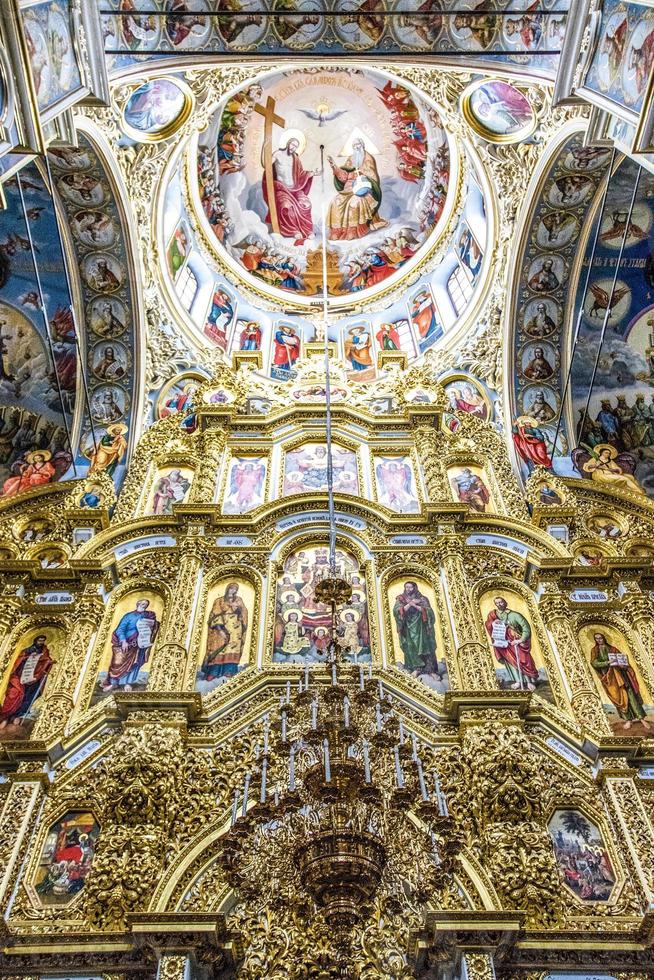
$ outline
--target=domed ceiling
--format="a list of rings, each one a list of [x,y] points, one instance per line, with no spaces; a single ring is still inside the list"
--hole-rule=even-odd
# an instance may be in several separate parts
[[[287,302],[289,292],[295,302],[309,305],[323,289],[322,242],[323,226],[327,245],[326,285],[333,306],[351,303],[352,292],[366,300],[415,267],[438,239],[450,184],[450,146],[437,111],[404,84],[368,69],[303,69],[274,73],[226,97],[201,138],[198,156],[198,184],[204,222],[215,250],[245,281],[275,299]]]

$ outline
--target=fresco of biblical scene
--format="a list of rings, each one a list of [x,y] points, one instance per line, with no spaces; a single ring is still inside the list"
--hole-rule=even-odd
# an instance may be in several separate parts
[[[235,315],[235,300],[231,293],[220,284],[216,284],[209,305],[203,332],[223,351],[227,351],[228,341],[228,333]]]
[[[478,134],[490,142],[504,143],[521,141],[536,127],[536,116],[527,98],[511,84],[495,79],[475,83],[464,92],[461,102],[464,115],[471,128]]]
[[[606,562],[607,556],[606,552],[597,546],[584,543],[574,546],[573,552],[576,563],[586,567],[600,567]]]
[[[447,474],[454,497],[457,502],[466,504],[471,510],[477,513],[491,513],[495,510],[485,474],[482,468],[477,465],[448,467]]]
[[[654,558],[654,547],[644,544],[638,544],[638,543],[630,546],[627,553],[630,558]]]
[[[583,628],[579,633],[582,650],[592,669],[597,687],[614,736],[651,736],[654,731],[654,705],[652,697],[625,637],[613,627],[598,623]]]
[[[147,690],[153,650],[163,617],[163,601],[160,595],[147,589],[140,589],[123,595],[114,608],[110,627],[99,662],[97,678],[90,705],[111,694]]]
[[[592,60],[584,82],[586,87],[638,113],[642,107],[654,57],[654,16],[651,8],[641,4],[614,0],[607,0],[602,9],[601,22]]]
[[[82,86],[71,30],[69,0],[46,0],[29,7],[23,14],[23,23],[25,38],[39,109],[42,113]]]
[[[355,381],[367,381],[373,379],[376,373],[374,360],[372,335],[369,323],[346,328],[344,335],[344,352],[346,361],[348,365],[348,376]]]
[[[175,79],[162,77],[148,80],[138,87],[129,97],[125,105],[123,116],[123,125],[127,134],[140,141],[153,141],[168,138],[188,117],[192,108],[192,97],[189,90]]]
[[[267,461],[266,457],[247,456],[249,457],[235,457],[231,459],[224,492],[222,511],[226,514],[244,514],[263,504],[265,495]]]
[[[607,443],[599,443],[590,448],[579,448],[572,451],[572,457],[575,468],[579,471],[582,477],[593,480],[603,489],[626,491],[641,495],[645,492],[638,482],[634,474],[637,461],[633,455],[625,452],[620,453],[615,446]],[[611,406],[610,401],[606,400],[602,405],[601,415],[609,415]]]
[[[167,267],[171,277],[175,281],[183,267],[189,252],[190,243],[189,240],[189,230],[186,222],[182,220],[173,233],[166,250],[166,257]]]
[[[307,303],[322,290],[321,219],[323,179],[326,192],[327,288],[335,304],[345,305],[352,292],[376,293],[404,268],[415,265],[435,234],[447,199],[450,170],[448,139],[437,113],[410,89],[370,69],[338,67],[330,70],[299,69],[274,74],[229,96],[212,118],[198,151],[199,195],[210,235],[217,251],[238,262],[245,274],[279,300],[279,291],[291,292],[297,300]],[[272,28],[285,31],[285,43],[306,45],[308,36],[324,26],[317,0],[304,0],[305,18],[274,18]],[[347,18],[348,30],[360,32],[376,18]],[[339,15],[328,22],[336,33],[346,20]]]
[[[167,0],[165,7],[169,14],[166,20],[165,28],[166,36],[173,48],[178,49],[196,49],[201,46],[211,33],[212,23],[211,18],[205,15],[210,9],[209,3],[205,0]]]
[[[246,351],[256,351],[261,350],[262,340],[262,329],[260,324],[256,321],[242,320],[238,320],[236,326],[232,348],[233,350]]]
[[[327,445],[320,443],[306,443],[296,449],[288,451],[285,455],[283,491],[283,495],[302,493],[323,493],[327,491]],[[332,444],[332,455],[333,483],[335,493],[359,495],[359,480],[356,453],[351,450]]]
[[[443,328],[430,288],[426,287],[415,293],[410,302],[410,312],[418,346],[420,353],[424,352],[443,335]]]
[[[480,607],[488,640],[496,661],[496,674],[501,690],[527,691],[534,692],[549,701],[554,700],[534,623],[534,617],[526,600],[516,592],[503,588],[487,592],[480,598]]]
[[[464,220],[457,232],[456,253],[467,276],[471,281],[475,280],[481,269],[483,258],[483,253],[480,246],[467,223]]]
[[[187,500],[194,474],[194,470],[190,467],[178,466],[169,466],[157,471],[149,494],[144,513],[147,516],[151,515],[160,516],[172,516],[174,505],[183,503]]]
[[[407,455],[393,457],[379,456],[374,456],[374,469],[376,481],[377,497],[380,503],[393,511],[400,513],[417,513],[420,509],[415,475],[411,458]]]
[[[300,356],[302,347],[301,337],[296,327],[283,323],[279,323],[274,327],[272,339],[272,355],[270,372],[273,379],[285,381],[295,376],[295,366]]]
[[[582,901],[607,901],[616,883],[616,877],[610,856],[598,827],[579,810],[569,809],[555,810],[548,824],[548,831],[551,838],[557,863],[565,884]]]
[[[255,592],[253,585],[243,577],[223,578],[209,590],[206,608],[208,612],[202,631],[200,641],[201,658],[196,677],[196,690],[207,693],[220,685],[248,666],[253,643]]]
[[[191,373],[180,374],[169,382],[162,388],[156,403],[155,412],[155,418],[165,418],[170,415],[180,413],[185,414],[194,407],[194,399],[198,389],[205,379],[198,375]]]
[[[294,552],[286,560],[278,578],[276,590],[273,661],[280,663],[322,662],[326,660],[332,627],[331,608],[315,599],[315,586],[324,578],[330,575],[328,546],[316,545]],[[371,660],[367,591],[365,577],[353,556],[337,548],[336,553],[336,575],[350,581],[353,590],[350,602],[337,610],[336,639],[346,662],[363,662]]]
[[[479,383],[464,375],[445,379],[443,383],[449,402],[452,411],[470,414],[485,421],[491,417],[491,408],[489,399]]]
[[[53,907],[69,905],[82,890],[91,869],[100,828],[92,813],[88,812],[69,811],[52,825],[47,835],[33,882],[35,890],[42,905]]]
[[[396,667],[406,671],[440,694],[444,694],[450,689],[446,662],[443,654],[441,637],[437,614],[437,602],[433,587],[425,579],[408,575],[396,579],[389,585],[388,596],[389,608],[392,618],[393,654]]]
[[[32,628],[22,636],[13,650],[0,687],[0,740],[17,740],[29,738],[40,710],[40,702],[50,674],[65,645],[65,637],[61,630],[54,627]]]
[[[589,531],[604,540],[609,541],[616,540],[623,536],[624,530],[621,522],[617,519],[605,514],[595,514],[587,519],[586,524]]]
[[[547,482],[543,481],[538,486],[538,501],[541,506],[555,506],[563,504],[563,499],[559,492]]]

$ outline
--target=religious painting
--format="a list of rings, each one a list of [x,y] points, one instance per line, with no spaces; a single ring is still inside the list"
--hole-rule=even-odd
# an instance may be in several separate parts
[[[215,406],[223,406],[232,403],[234,399],[233,393],[221,387],[215,387],[204,392],[203,398],[204,404]]]
[[[262,505],[265,498],[267,468],[268,462],[266,457],[256,456],[233,456],[227,474],[222,507],[223,514],[244,514]]]
[[[112,216],[103,211],[91,209],[77,211],[71,222],[71,229],[75,238],[83,244],[91,248],[110,248],[115,243],[118,233],[118,225]]]
[[[653,546],[646,544],[637,543],[630,546],[627,551],[628,557],[633,558],[645,558],[649,559],[654,558],[654,548]]]
[[[175,50],[195,50],[201,47],[211,34],[212,26],[212,19],[209,14],[210,8],[208,0],[166,0],[165,7],[167,14],[165,26],[166,36]]]
[[[622,737],[650,737],[654,731],[654,700],[626,639],[616,628],[600,623],[584,626],[579,635],[582,650],[592,670],[597,688],[613,734]]]
[[[89,458],[90,464],[88,472],[89,477],[105,471],[110,477],[115,474],[117,468],[125,459],[128,446],[125,436],[129,430],[125,424],[119,422],[106,426],[106,428],[96,429],[95,433],[89,432],[83,437],[80,444],[82,454]]]
[[[124,378],[128,373],[131,363],[131,354],[123,343],[115,341],[102,342],[93,346],[89,353],[89,360],[93,374],[98,380],[108,382]]]
[[[156,401],[155,418],[164,418],[177,413],[185,414],[193,409],[196,394],[200,385],[207,379],[196,373],[189,372],[178,375],[163,386]]]
[[[634,475],[637,462],[636,457],[626,452],[619,452],[615,445],[607,443],[597,443],[591,448],[580,448],[572,451],[573,464],[582,476],[596,482],[602,489],[633,493],[641,495],[645,492]],[[598,425],[602,425],[599,416],[609,425],[611,417],[616,418],[609,399],[603,401],[601,411],[598,416]]]
[[[365,50],[380,43],[385,30],[385,8],[383,0],[341,0],[337,8],[342,15],[335,18],[333,27],[336,35],[346,49],[357,51]]]
[[[584,81],[584,87],[602,97],[638,113],[642,109],[654,58],[654,13],[648,5],[620,0],[607,0],[602,9],[601,20],[591,62]]]
[[[372,380],[376,373],[374,360],[372,335],[370,324],[362,323],[357,325],[346,328],[343,335],[344,353],[348,369],[347,374],[353,381],[365,381]]]
[[[240,50],[246,50],[256,46],[266,34],[268,28],[267,19],[261,12],[260,0],[220,0],[219,7],[221,14],[217,21],[217,28],[220,36],[229,49]]]
[[[93,300],[88,309],[87,318],[91,331],[104,339],[114,339],[121,336],[127,328],[127,321],[128,315],[124,304],[118,299],[114,297],[101,297]]]
[[[551,387],[544,384],[527,385],[522,391],[520,398],[520,406],[523,414],[531,416],[539,423],[546,423],[558,419],[559,407],[559,394]]]
[[[200,637],[200,657],[195,686],[199,692],[208,693],[247,667],[253,649],[255,602],[255,589],[249,581],[239,576],[222,578],[208,591],[205,619]]]
[[[88,286],[97,292],[112,292],[116,290],[124,283],[126,276],[125,266],[111,254],[103,252],[89,254],[83,261],[81,268],[82,277]]]
[[[435,49],[437,40],[444,34],[444,18],[439,0],[405,0],[397,11],[397,15],[390,19],[390,28],[395,39],[402,50],[411,49],[426,51],[431,51]]]
[[[288,16],[278,16],[272,19],[272,25],[274,33],[284,46],[294,50],[305,50],[314,46],[324,32],[326,24],[325,19],[322,15],[324,8],[322,0],[275,0],[273,7],[277,12],[288,11]],[[329,111],[329,104],[324,111]]]
[[[457,375],[446,379],[442,382],[452,411],[470,414],[484,421],[490,419],[492,413],[489,399],[479,382],[465,375]]]
[[[544,481],[539,483],[537,488],[538,498],[538,503],[542,506],[555,506],[563,504],[563,499],[560,493],[551,485],[548,482]]]
[[[121,37],[122,41],[128,50],[154,50],[160,39],[164,19],[152,13],[152,5],[151,0],[120,0],[119,9],[122,15],[118,19]]]
[[[48,907],[62,907],[71,903],[82,890],[92,866],[100,828],[93,814],[89,812],[68,811],[51,826],[47,834],[33,881],[33,885],[41,905]]]
[[[284,323],[279,323],[273,328],[272,345],[272,353],[270,373],[273,379],[284,381],[294,377],[296,373],[294,369],[302,351],[302,340],[298,329],[290,324]]]
[[[592,514],[586,521],[586,525],[589,531],[604,540],[609,541],[616,540],[623,536],[624,530],[622,523],[619,519],[606,514]]]
[[[549,701],[554,701],[548,675],[534,622],[534,616],[525,598],[518,593],[503,587],[484,593],[480,600],[480,609],[488,641],[496,661],[496,675],[499,686],[503,690],[534,692]]]
[[[408,318],[403,318],[389,322],[381,322],[375,329],[375,337],[379,351],[404,352],[411,356],[415,354],[415,346]]]
[[[521,141],[536,128],[536,115],[526,96],[513,85],[497,79],[485,79],[480,82],[473,83],[463,94],[461,102],[463,114],[472,129],[479,135],[490,142],[509,143]]]
[[[0,688],[0,740],[21,740],[29,738],[39,713],[43,695],[49,677],[65,646],[65,636],[60,628],[49,626],[30,629],[20,637],[11,654]]]
[[[42,569],[55,569],[60,567],[65,564],[68,559],[68,554],[62,547],[50,546],[40,550],[33,556],[38,562]]]
[[[455,251],[467,276],[471,281],[475,280],[481,270],[483,258],[483,252],[467,222],[463,221],[457,232]]]
[[[443,335],[444,331],[430,288],[426,286],[414,294],[410,302],[410,308],[411,320],[415,331],[418,348],[421,353],[425,351]]]
[[[558,354],[551,342],[546,341],[526,344],[522,352],[521,361],[521,372],[525,379],[532,381],[541,381],[551,379],[555,374],[558,363]]]
[[[166,251],[166,261],[167,267],[173,281],[176,280],[184,265],[190,250],[190,233],[186,221],[181,220],[175,229],[168,244]]]
[[[101,423],[112,423],[120,419],[126,414],[129,407],[129,397],[125,389],[117,385],[106,384],[99,387],[95,390],[91,399],[91,414],[94,420]]]
[[[387,590],[393,641],[393,657],[396,667],[405,671],[438,693],[445,694],[449,689],[449,680],[437,611],[437,601],[433,586],[425,578],[409,574],[392,580]]]
[[[606,562],[607,554],[603,549],[595,545],[584,543],[574,545],[573,552],[574,558],[576,563],[585,567],[600,567]]]
[[[239,319],[236,324],[232,349],[242,351],[257,351],[261,350],[262,344],[262,328],[260,323],[255,320]]]
[[[347,305],[353,291],[367,297],[385,287],[404,268],[415,265],[435,233],[444,210],[449,187],[450,164],[448,138],[438,114],[411,89],[370,69],[342,67],[315,71],[304,67],[269,76],[227,97],[210,122],[198,151],[199,196],[211,240],[220,256],[239,264],[247,277],[278,301],[289,291],[300,304],[309,305],[322,289],[322,184],[326,192],[327,288],[333,305]],[[302,16],[274,17],[271,29],[284,32],[284,45],[305,47],[326,24],[318,0],[302,0]],[[374,20],[339,14],[328,22],[337,35],[341,26],[358,32]],[[289,352],[282,350],[273,367],[290,370]],[[249,26],[245,16],[237,29],[243,35]],[[219,22],[219,31],[226,29],[227,14]],[[357,354],[358,340],[348,340]]]
[[[19,525],[14,532],[18,540],[25,544],[30,544],[42,541],[54,533],[54,525],[48,518],[35,518]]]
[[[174,505],[186,503],[195,471],[191,467],[181,466],[167,466],[157,471],[149,493],[144,511],[144,516],[172,516],[174,512]]]
[[[332,632],[332,616],[331,607],[316,600],[314,592],[317,584],[323,579],[330,576],[329,550],[326,545],[315,545],[295,551],[285,561],[276,585],[273,661],[279,663],[306,663],[326,661]],[[352,589],[351,601],[338,609],[335,633],[335,639],[345,660],[351,662],[371,661],[368,602],[365,576],[353,555],[336,548],[336,575],[350,582]]]
[[[110,625],[97,668],[97,676],[90,706],[108,695],[119,693],[141,692],[147,689],[153,652],[163,617],[163,598],[157,593],[144,588],[127,592],[118,600],[113,609]]]
[[[312,493],[325,493],[327,489],[327,446],[322,443],[306,443],[296,449],[286,452],[284,462],[283,494]],[[333,486],[336,493],[359,495],[359,478],[356,452],[333,443],[332,453]]]
[[[464,466],[452,466],[447,468],[447,475],[455,501],[465,504],[474,512],[480,514],[493,513],[495,509],[488,483],[488,478],[481,467],[472,464]]]
[[[75,170],[60,178],[57,182],[57,186],[63,197],[78,207],[97,207],[103,204],[105,200],[105,188],[101,179],[93,173],[81,172]]]
[[[159,77],[147,81],[137,87],[128,98],[123,111],[123,127],[128,135],[139,141],[154,141],[167,138],[175,132],[189,116],[192,109],[193,99],[189,89],[178,80],[173,78]]]
[[[525,305],[523,316],[523,330],[529,337],[540,340],[554,333],[562,322],[562,313],[559,304],[549,297],[543,297],[531,301]],[[551,212],[555,214],[560,212]]]
[[[608,851],[600,830],[584,813],[576,809],[559,809],[554,812],[548,824],[548,830],[553,846],[557,864],[566,885],[578,899],[588,902],[608,900],[616,883],[616,874]]]
[[[214,288],[209,305],[203,332],[224,352],[228,349],[228,333],[234,319],[236,308],[236,301],[232,293],[221,284],[217,283]]]
[[[105,492],[98,482],[96,483],[91,480],[85,486],[77,501],[77,506],[82,509],[96,509],[100,507],[106,506],[105,500],[106,496]]]
[[[45,0],[23,9],[23,29],[39,110],[44,113],[83,86],[72,32],[69,0]]]
[[[412,461],[409,455],[398,455],[396,456],[375,456],[373,459],[378,502],[391,510],[400,513],[417,513],[420,509],[416,480]]]

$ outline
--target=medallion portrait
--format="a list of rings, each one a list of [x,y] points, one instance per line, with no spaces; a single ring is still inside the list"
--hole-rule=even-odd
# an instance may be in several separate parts
[[[388,604],[392,619],[393,653],[395,665],[418,679],[427,686],[441,694],[445,694],[449,689],[449,680],[437,613],[437,602],[433,586],[424,579],[416,576],[406,575],[391,582],[388,589]]]
[[[605,624],[597,623],[583,627],[579,635],[584,656],[592,669],[594,678],[611,730],[615,736],[640,737],[650,737],[654,731],[654,702],[646,682],[624,635],[615,628]]]
[[[598,827],[581,811],[574,809],[560,809],[555,811],[548,825],[548,831],[551,838],[558,867],[566,886],[582,901],[608,901],[616,883],[616,877],[609,853]]]
[[[0,687],[0,740],[20,740],[29,738],[38,715],[49,677],[55,664],[60,658],[65,646],[65,638],[62,630],[56,626],[33,627],[19,639],[12,653]]]
[[[332,633],[332,614],[331,607],[317,600],[315,594],[316,585],[330,574],[328,546],[316,545],[292,553],[286,560],[276,585],[273,661],[279,663],[325,662]],[[345,660],[352,662],[370,661],[370,636],[366,580],[354,556],[337,548],[336,553],[336,574],[349,581],[352,587],[352,599],[338,610],[335,633],[335,639]]]
[[[374,469],[376,481],[377,497],[381,504],[398,513],[417,513],[420,509],[416,480],[411,458],[407,455],[396,456],[374,456]]]
[[[224,495],[222,510],[227,514],[244,514],[263,504],[265,493],[265,484],[267,469],[267,458],[254,457],[236,457],[232,458],[228,472]]]
[[[97,840],[100,828],[93,814],[89,812],[69,811],[53,824],[47,834],[33,882],[33,887],[41,904],[48,907],[59,907],[69,905],[82,890],[93,863]]]
[[[207,15],[210,9],[207,0],[166,0],[165,8],[167,12],[165,27],[166,35],[171,45],[176,49],[196,49],[203,45],[211,33],[212,25],[211,17]]]
[[[110,625],[98,664],[96,681],[90,705],[111,694],[146,690],[148,684],[152,655],[163,618],[163,600],[159,594],[147,589],[128,592],[119,599],[113,609]]]
[[[507,143],[522,140],[532,132],[536,125],[536,115],[526,96],[514,86],[497,78],[475,83],[464,92],[461,102],[464,116],[475,132],[491,142]]]
[[[477,381],[469,377],[462,375],[443,380],[443,384],[452,412],[463,412],[474,416],[484,421],[490,418],[492,413],[488,396]]]
[[[488,641],[495,659],[496,674],[500,689],[507,690],[534,692],[549,701],[554,701],[550,683],[532,613],[526,600],[517,593],[505,588],[485,592],[480,601],[480,608]]]
[[[210,589],[207,600],[207,613],[200,637],[201,658],[196,677],[196,690],[205,694],[221,685],[249,665],[253,643],[255,600],[255,591],[252,583],[242,577],[223,578]]]
[[[149,493],[144,512],[146,516],[172,516],[174,505],[186,502],[191,486],[194,474],[194,470],[190,467],[182,466],[169,466],[157,471],[156,475]]]
[[[490,491],[487,481],[487,477],[479,466],[470,465],[464,466],[448,467],[447,474],[453,493],[455,501],[466,504],[472,511],[481,514],[495,512]]]
[[[127,134],[140,141],[151,141],[167,138],[187,119],[192,109],[193,101],[190,91],[176,78],[160,77],[143,82],[129,97],[123,110],[123,125]]]
[[[285,455],[283,494],[309,493],[323,493],[327,491],[327,445],[320,443],[306,443],[296,449],[288,451]],[[359,494],[359,481],[356,452],[333,444],[332,451],[333,485],[335,493]]]

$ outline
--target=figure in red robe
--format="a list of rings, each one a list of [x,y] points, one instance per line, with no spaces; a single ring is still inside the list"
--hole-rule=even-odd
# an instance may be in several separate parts
[[[51,454],[48,450],[37,450],[39,451],[28,452],[25,457],[26,462],[18,464],[18,472],[4,481],[2,493],[3,497],[11,497],[23,492],[51,482],[56,475],[55,466],[50,462]]]
[[[516,451],[522,459],[526,462],[529,469],[536,465],[540,465],[548,468],[552,468],[552,461],[548,453],[544,435],[536,420],[527,416],[520,416],[512,426],[512,434]]]
[[[15,661],[7,683],[7,688],[0,709],[0,730],[10,724],[21,724],[23,719],[28,715],[34,703],[41,693],[48,675],[53,665],[47,645],[45,635],[36,636],[31,645],[22,650]]]
[[[279,233],[286,238],[294,238],[296,246],[302,244],[313,232],[313,221],[309,194],[315,174],[303,168],[299,155],[299,141],[291,137],[285,145],[273,153],[273,186]],[[263,184],[263,196],[266,204],[270,209],[267,181],[264,177]],[[265,220],[272,229],[272,221],[269,209]]]

